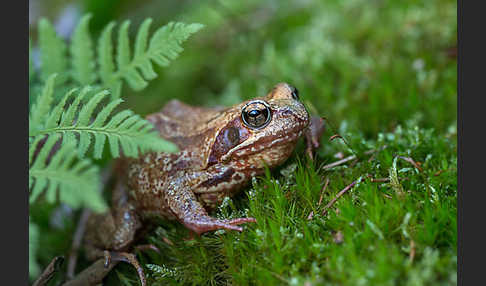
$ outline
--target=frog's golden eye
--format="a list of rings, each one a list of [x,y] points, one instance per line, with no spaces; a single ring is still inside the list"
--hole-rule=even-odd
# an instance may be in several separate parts
[[[271,111],[268,105],[265,101],[260,100],[256,100],[246,104],[242,109],[242,119],[245,125],[251,128],[255,129],[259,129],[264,127],[270,122],[271,118]]]

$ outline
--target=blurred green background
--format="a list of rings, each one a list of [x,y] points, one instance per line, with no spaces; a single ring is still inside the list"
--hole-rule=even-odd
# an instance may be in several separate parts
[[[29,2],[31,36],[35,42],[36,20],[42,15],[57,24],[58,31],[67,36],[82,13],[92,12],[91,30],[96,36],[109,21],[131,20],[132,36],[143,19],[150,17],[154,18],[153,29],[170,21],[198,22],[207,26],[186,43],[184,53],[167,68],[157,68],[159,77],[150,82],[150,86],[135,97],[128,87],[124,89],[127,105],[142,115],[159,110],[170,98],[178,98],[184,101],[202,105],[231,104],[240,100],[263,95],[277,82],[286,81],[298,87],[304,101],[314,106],[318,113],[340,126],[344,121],[350,132],[362,132],[365,137],[375,137],[376,133],[393,129],[396,125],[412,118],[420,126],[444,130],[456,124],[456,76],[457,62],[456,58],[457,42],[456,2],[443,0],[415,1],[342,0],[338,1],[157,1],[96,0],[76,1],[45,0]]]
[[[457,119],[457,2],[452,0],[406,1],[358,0],[300,1],[211,0],[205,1],[157,1],[97,0],[75,1],[48,0],[29,2],[30,37],[35,44],[37,35],[36,26],[39,17],[46,17],[55,24],[58,32],[67,38],[82,15],[88,12],[94,14],[89,26],[96,37],[109,21],[131,20],[132,40],[140,23],[147,17],[153,18],[152,31],[170,21],[205,24],[205,28],[183,43],[185,50],[168,68],[155,68],[159,76],[141,92],[134,92],[127,87],[123,89],[124,105],[142,116],[157,111],[170,99],[175,98],[194,105],[229,105],[252,97],[265,95],[276,83],[284,81],[297,87],[303,100],[312,112],[327,118],[332,123],[322,140],[323,146],[319,149],[318,164],[335,161],[334,154],[343,151],[342,143],[328,143],[328,138],[336,132],[346,137],[355,151],[362,152],[375,146],[366,146],[369,139],[392,146],[374,163],[345,170],[347,175],[335,174],[333,192],[337,192],[365,171],[386,177],[395,153],[406,153],[431,166],[426,176],[411,174],[411,168],[401,170],[411,178],[408,188],[414,190],[428,185],[430,177],[443,200],[430,205],[425,193],[416,192],[404,203],[399,200],[387,201],[372,183],[361,189],[362,196],[344,197],[349,213],[326,221],[327,225],[308,232],[306,239],[317,242],[322,237],[326,246],[331,245],[326,255],[314,257],[316,261],[298,262],[302,266],[293,272],[284,267],[271,269],[283,277],[312,275],[317,261],[328,268],[325,274],[316,275],[337,283],[357,283],[377,265],[374,281],[384,282],[373,285],[394,285],[391,281],[400,281],[408,285],[423,285],[421,281],[454,284],[456,253],[455,229],[456,170],[436,177],[438,171],[454,168],[457,156],[455,139]],[[273,254],[272,239],[267,237],[263,244],[258,230],[249,232],[235,247],[234,241],[240,241],[232,233],[225,236],[222,247],[219,237],[207,236],[198,244],[166,249],[161,258],[153,258],[152,263],[173,263],[177,268],[191,262],[200,266],[193,276],[185,274],[187,281],[198,278],[210,284],[225,284],[230,273],[236,284],[244,284],[251,275],[238,264],[268,266],[266,258],[281,255],[282,261],[297,259],[299,247]],[[51,214],[52,206],[41,206],[32,215],[43,229],[39,253],[41,265],[46,265],[54,256],[68,251],[76,220],[71,210],[58,209]],[[383,216],[378,216],[374,223],[380,223],[387,240],[379,241],[371,236],[358,243],[348,243],[344,249],[332,248],[330,229],[342,229],[346,238],[373,225],[353,228],[351,224],[367,218],[367,214],[381,211]],[[417,256],[425,257],[410,269],[404,266],[409,257],[402,253],[409,240],[395,237],[396,231],[388,227],[387,222],[402,224],[405,209],[418,217],[411,223],[417,245]],[[294,231],[306,230],[307,214],[290,216],[286,227]],[[280,277],[261,270],[256,277],[277,285]],[[291,239],[302,248],[302,258],[313,249],[313,243],[303,244],[296,238]],[[239,248],[248,262],[228,260]],[[300,177],[313,176],[318,183],[320,175],[311,168]],[[121,265],[130,274],[133,282],[138,279],[129,266]],[[354,261],[350,268],[343,269],[340,260]],[[378,250],[366,252],[365,246],[375,244]],[[313,192],[314,202],[319,198],[319,186]],[[65,220],[64,227],[55,226],[55,220]],[[434,129],[434,134],[422,133],[422,129]],[[219,248],[224,248],[224,256],[219,256]],[[355,208],[356,199],[363,207]],[[261,200],[266,203],[273,198],[269,197]],[[272,218],[265,212],[262,217]],[[407,126],[403,130],[396,126]]]

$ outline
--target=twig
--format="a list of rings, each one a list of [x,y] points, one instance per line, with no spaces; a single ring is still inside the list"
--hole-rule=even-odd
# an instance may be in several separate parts
[[[421,172],[424,170],[419,166],[417,162],[415,161],[410,157],[398,156],[398,158],[402,159],[411,164],[417,169]]]
[[[337,138],[344,139],[341,135],[337,134],[333,135],[329,138],[329,141],[332,141]]]
[[[435,174],[434,172],[434,176],[438,176],[443,173],[447,171],[448,170],[441,170],[437,171]]]
[[[357,163],[357,162],[360,160],[357,159],[353,160],[349,166],[349,168],[353,168]]]
[[[79,220],[77,228],[74,235],[71,249],[70,254],[68,260],[67,271],[66,275],[68,279],[72,279],[74,276],[79,251],[82,241],[86,227],[87,222],[91,212],[89,209],[85,208],[83,211]]]
[[[326,165],[322,167],[325,171],[325,169],[329,169],[340,165],[349,161],[353,160],[357,158],[356,155],[352,155],[345,158],[334,162]]]
[[[342,159],[326,165],[322,167],[324,170],[332,168],[340,165],[345,163],[356,159],[352,166],[354,166],[358,160],[357,156],[356,155],[352,155]],[[364,152],[363,154],[368,155],[373,154],[372,158],[376,152],[379,151],[384,150],[382,149],[386,148],[386,144],[384,147],[379,150],[372,149]],[[336,135],[332,135],[334,136],[338,136],[337,133]]]
[[[322,117],[327,123],[329,126],[332,132],[336,134],[332,136],[331,136],[329,140],[330,141],[334,140],[336,138],[340,138],[349,149],[353,153],[356,155],[356,153],[353,148],[352,149],[350,145],[345,138],[336,132],[336,128],[334,126],[330,121],[330,120],[325,117]]]
[[[118,261],[112,261],[108,264],[108,268],[104,266],[105,262],[105,258],[102,258],[93,263],[92,265],[85,269],[77,275],[72,279],[63,284],[62,286],[78,286],[95,285],[100,284],[102,280],[111,270],[115,266],[120,262]]]
[[[414,240],[411,240],[410,243],[410,250],[409,261],[412,262],[413,262],[415,255],[416,250],[415,248],[415,244]]]
[[[384,193],[382,194],[385,198],[389,199],[392,199],[392,197]]]
[[[52,259],[52,260],[39,277],[33,284],[32,286],[42,286],[47,285],[47,283],[51,280],[55,273],[56,272],[57,272],[64,261],[64,257],[62,256],[58,256]]]
[[[360,179],[358,179],[354,181],[349,185],[347,186],[337,194],[335,198],[328,203],[324,208],[322,214],[323,216],[327,214],[328,209],[333,206],[336,201],[345,193],[350,190],[353,186],[357,184]]]
[[[371,178],[370,181],[373,182],[389,182],[390,180],[390,178]]]
[[[326,190],[329,183],[329,178],[326,178],[326,181],[324,186],[321,192],[321,193],[318,203],[318,208],[321,205],[323,197],[323,195],[325,191]]]
[[[323,199],[323,195],[329,183],[329,178],[326,178],[326,180],[325,184],[322,189],[321,192],[317,207],[319,207],[321,204]],[[314,214],[313,211],[311,211],[308,216],[307,219],[310,220],[312,219]]]

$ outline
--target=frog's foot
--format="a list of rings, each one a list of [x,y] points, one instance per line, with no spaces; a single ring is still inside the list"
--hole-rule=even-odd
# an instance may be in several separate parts
[[[134,266],[137,272],[142,286],[146,286],[146,280],[143,269],[139,263],[137,259],[134,254],[125,252],[120,252],[104,250],[104,268],[108,268],[112,262],[117,261],[121,261],[129,263],[133,266]]]
[[[228,230],[243,231],[244,228],[237,226],[244,223],[252,223],[256,222],[256,218],[240,218],[229,220],[220,220],[213,218],[209,216],[200,216],[202,217],[197,217],[190,219],[184,220],[184,225],[191,230],[199,235],[206,232],[211,231],[222,229]]]
[[[146,244],[142,245],[138,245],[134,247],[137,250],[141,251],[152,250],[160,254],[160,252],[159,248],[152,244]]]
[[[320,117],[316,116],[312,116],[310,122],[310,124],[305,133],[306,143],[306,152],[311,159],[313,159],[313,151],[319,148],[320,144],[320,138],[324,132],[325,130],[325,126],[324,121],[325,120]]]

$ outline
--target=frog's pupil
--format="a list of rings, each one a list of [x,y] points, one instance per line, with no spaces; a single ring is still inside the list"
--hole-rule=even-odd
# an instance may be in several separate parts
[[[252,125],[256,127],[262,126],[265,121],[265,118],[260,110],[250,110],[252,111],[248,112],[248,122]]]
[[[256,117],[261,114],[260,110],[252,110],[249,112],[249,116],[252,117]]]

